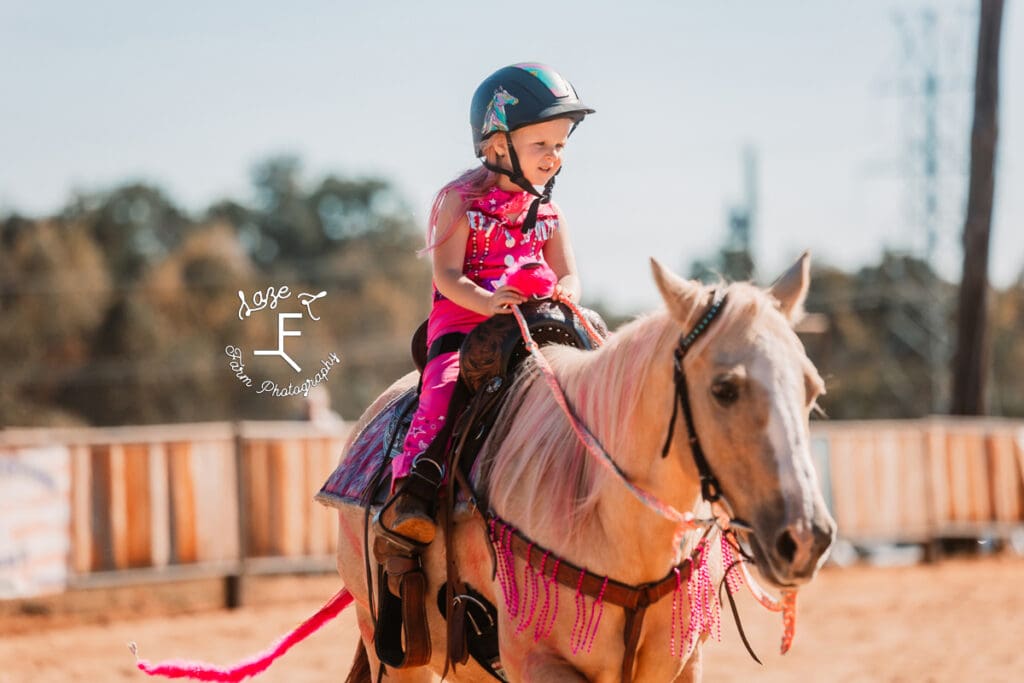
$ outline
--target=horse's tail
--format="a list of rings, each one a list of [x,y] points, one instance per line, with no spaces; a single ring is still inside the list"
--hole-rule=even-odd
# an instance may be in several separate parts
[[[149,675],[171,678],[189,678],[194,680],[228,682],[236,682],[263,672],[277,659],[283,655],[294,645],[307,638],[332,619],[353,602],[353,596],[344,587],[317,612],[289,633],[275,645],[267,651],[226,669],[198,662],[172,661],[154,664],[143,660],[137,660],[137,668]],[[130,649],[136,654],[135,643],[130,643]],[[364,649],[363,658],[366,654]]]
[[[369,660],[366,648],[363,640],[359,638],[353,663],[345,683],[372,683],[372,674]]]

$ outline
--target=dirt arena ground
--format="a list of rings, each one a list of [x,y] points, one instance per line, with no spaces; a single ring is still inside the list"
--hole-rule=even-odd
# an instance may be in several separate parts
[[[883,568],[870,567],[828,568],[800,596],[796,641],[786,657],[777,654],[782,622],[747,599],[740,603],[746,629],[765,666],[758,666],[745,653],[730,615],[723,616],[722,641],[706,648],[705,681],[1015,681],[1024,680],[1024,558],[1002,555],[983,558],[954,558],[932,565]],[[322,577],[261,579],[246,586],[246,602],[252,606],[233,611],[203,609],[216,601],[216,586],[192,586],[169,598],[148,587],[133,594],[98,592],[75,609],[61,609],[57,602],[22,605],[17,612],[0,611],[0,683],[143,681],[125,644],[136,640],[142,656],[152,661],[173,658],[201,659],[226,666],[264,648],[315,610],[340,587],[332,577]],[[351,611],[290,652],[258,680],[266,683],[342,681],[348,668],[357,633]],[[137,616],[96,618],[97,604],[109,606],[108,615],[132,612]]]

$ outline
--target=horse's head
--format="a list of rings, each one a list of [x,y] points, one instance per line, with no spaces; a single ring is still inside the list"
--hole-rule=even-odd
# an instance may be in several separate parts
[[[684,368],[696,431],[711,469],[719,483],[727,511],[753,528],[751,533],[743,534],[764,578],[781,587],[791,587],[813,578],[834,538],[836,526],[825,505],[812,464],[809,446],[809,414],[824,385],[791,326],[800,314],[809,284],[809,258],[806,254],[767,291],[745,284],[731,284],[722,312],[684,357]],[[670,314],[688,332],[710,304],[706,288],[676,276],[652,260],[655,278]],[[678,425],[671,457],[682,457],[684,470],[697,473],[684,425]]]

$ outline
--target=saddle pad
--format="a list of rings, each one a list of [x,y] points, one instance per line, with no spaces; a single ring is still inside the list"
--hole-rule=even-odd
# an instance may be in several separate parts
[[[328,506],[339,507],[351,504],[363,504],[367,487],[371,486],[375,475],[384,460],[388,462],[401,451],[406,434],[409,428],[418,398],[417,387],[412,387],[390,403],[364,427],[354,441],[345,460],[338,465],[314,498],[319,502]],[[390,486],[379,486],[378,495],[386,495]],[[390,482],[390,466],[384,478],[385,483]],[[383,499],[373,501],[383,503]],[[390,444],[391,449],[384,453]]]

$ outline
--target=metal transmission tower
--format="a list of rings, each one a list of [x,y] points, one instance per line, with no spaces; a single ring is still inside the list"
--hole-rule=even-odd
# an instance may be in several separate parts
[[[936,15],[932,9],[922,9],[913,26],[903,13],[895,15],[894,20],[901,35],[903,66],[903,80],[901,94],[907,102],[905,129],[905,159],[909,184],[914,186],[908,193],[908,207],[911,220],[923,229],[924,243],[923,257],[930,264],[934,263],[939,236],[939,140],[938,123],[939,91],[939,45],[936,36]]]
[[[923,344],[915,344],[928,364],[931,412],[944,412],[948,401],[948,367],[951,349],[948,325],[951,308],[949,293],[939,286],[938,272],[949,271],[955,259],[954,249],[955,217],[960,216],[962,200],[958,193],[946,187],[949,176],[963,180],[963,155],[960,137],[962,120],[944,126],[950,117],[946,93],[965,90],[962,76],[948,73],[957,67],[958,53],[962,54],[963,41],[941,36],[942,24],[934,9],[926,8],[910,17],[901,13],[894,16],[902,49],[898,92],[904,104],[903,138],[904,142],[903,163],[908,224],[913,228],[911,255],[919,255],[935,278],[927,278],[928,271],[908,281],[908,297],[918,310],[917,321],[899,313],[889,324],[898,337],[919,339]]]
[[[728,216],[728,235],[726,243],[722,251],[723,271],[733,279],[753,279],[755,268],[753,257],[752,238],[757,206],[757,174],[756,153],[752,146],[746,146],[743,151],[743,172],[744,186],[742,203],[731,207]]]
[[[690,265],[691,277],[707,281],[717,279],[720,275],[731,281],[749,280],[753,279],[755,267],[753,256],[753,236],[757,204],[757,175],[756,152],[752,146],[748,146],[743,149],[743,198],[741,203],[731,205],[727,210],[727,235],[722,245],[714,256],[706,259],[696,259]]]

